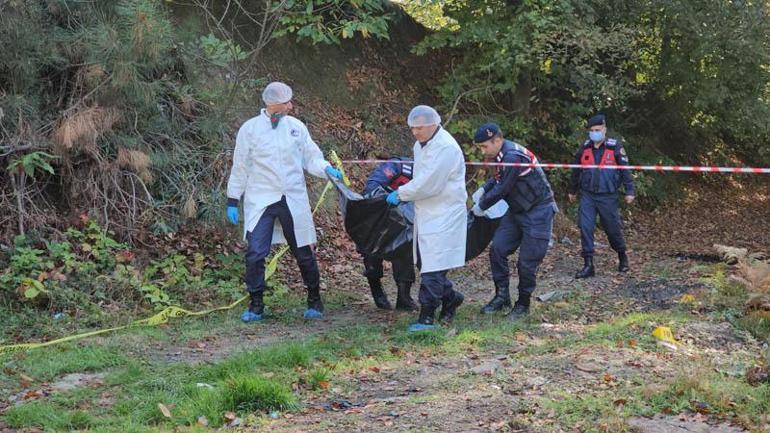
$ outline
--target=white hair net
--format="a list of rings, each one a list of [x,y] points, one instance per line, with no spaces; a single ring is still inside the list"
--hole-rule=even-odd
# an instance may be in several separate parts
[[[281,82],[270,82],[265,88],[262,94],[263,101],[267,105],[281,104],[290,101],[292,98],[293,93],[291,87]]]
[[[423,105],[417,105],[409,113],[407,122],[409,127],[415,127],[435,125],[439,125],[441,122],[441,117],[435,109],[429,106]]]

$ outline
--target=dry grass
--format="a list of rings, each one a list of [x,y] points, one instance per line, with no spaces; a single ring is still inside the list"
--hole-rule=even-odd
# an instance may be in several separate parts
[[[770,319],[770,264],[757,260],[743,260],[738,265],[736,269],[736,274],[732,277],[747,287],[749,294],[749,298],[746,303],[746,309],[748,313],[753,314],[759,318]]]
[[[184,204],[181,211],[182,216],[188,219],[196,218],[198,208],[197,204],[194,198],[194,194],[191,194],[187,199]]]
[[[193,116],[196,106],[196,102],[193,96],[189,95],[182,95],[178,105],[180,110],[184,115],[189,117]]]
[[[117,163],[120,168],[128,170],[138,175],[146,185],[152,184],[155,179],[151,170],[152,162],[149,156],[142,151],[120,147],[118,148]]]
[[[62,154],[74,148],[86,150],[94,150],[96,147],[96,143],[99,138],[110,131],[121,118],[120,112],[117,109],[94,106],[78,111],[73,114],[65,116],[54,130],[51,138],[57,146],[57,150]]]
[[[740,263],[737,268],[737,274],[745,283],[750,292],[754,292],[770,294],[770,264],[762,261],[754,260],[756,261],[744,261]]]
[[[128,149],[122,147],[118,148],[117,162],[120,168],[128,169],[138,174],[149,169],[151,166],[151,160],[149,156],[143,152],[138,150]]]
[[[80,78],[86,83],[92,86],[103,81],[106,77],[106,72],[104,68],[101,64],[92,64],[79,70]]]

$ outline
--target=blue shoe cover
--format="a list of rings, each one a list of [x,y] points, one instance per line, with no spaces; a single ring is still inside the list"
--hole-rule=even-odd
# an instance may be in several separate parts
[[[246,323],[258,321],[260,321],[264,318],[262,314],[257,314],[251,311],[246,310],[241,316],[241,320]]]
[[[408,332],[412,332],[427,331],[436,329],[436,326],[432,324],[429,325],[420,323],[412,323],[408,328]]]
[[[309,308],[305,310],[303,317],[306,319],[322,319],[323,317],[323,313],[318,310],[311,308]]]

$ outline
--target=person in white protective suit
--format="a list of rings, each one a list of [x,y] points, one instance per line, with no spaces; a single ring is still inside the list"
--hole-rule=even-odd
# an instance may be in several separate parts
[[[248,309],[240,318],[245,322],[259,321],[264,318],[265,262],[272,244],[287,242],[298,264],[307,292],[307,308],[304,314],[305,319],[323,318],[323,306],[320,295],[320,275],[312,246],[317,240],[303,171],[324,179],[327,175],[341,178],[341,173],[327,162],[318,146],[312,139],[307,128],[300,120],[288,115],[292,107],[292,89],[282,82],[271,82],[263,91],[262,97],[266,106],[259,115],[246,121],[238,131],[231,170],[227,188],[227,217],[232,224],[238,224],[239,215],[238,206],[242,199],[244,214],[244,236],[247,241],[245,283],[251,299]]]
[[[453,284],[447,277],[448,269],[465,266],[467,220],[464,155],[460,147],[451,134],[441,127],[441,118],[433,107],[421,105],[413,108],[408,117],[408,124],[416,140],[414,147],[413,180],[389,194],[386,200],[391,206],[403,201],[413,201],[415,206],[415,232],[413,246],[415,261],[420,268],[421,284],[419,292],[420,312],[417,321],[409,326],[409,332],[434,329],[434,312],[441,305],[439,320],[446,323],[451,322],[464,299],[461,293],[453,289]]]

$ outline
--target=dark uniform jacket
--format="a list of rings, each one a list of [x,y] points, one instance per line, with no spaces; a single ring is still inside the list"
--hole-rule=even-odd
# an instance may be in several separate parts
[[[544,172],[541,167],[530,167],[498,166],[495,174],[484,186],[485,193],[479,203],[479,207],[484,211],[502,199],[506,201],[511,212],[516,213],[526,212],[535,207],[542,204],[553,202],[553,192]],[[502,147],[496,158],[496,162],[517,163],[538,163],[536,156],[524,146],[508,140],[504,140]]]

